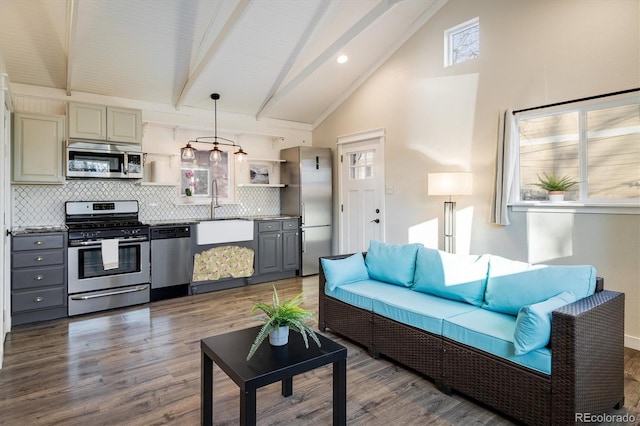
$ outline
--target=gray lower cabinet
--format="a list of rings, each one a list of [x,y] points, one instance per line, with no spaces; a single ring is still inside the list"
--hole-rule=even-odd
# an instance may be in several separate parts
[[[18,325],[33,322],[53,319],[67,316],[67,284],[66,263],[67,233],[38,233],[14,235],[12,239],[11,301],[12,325]]]
[[[281,271],[282,257],[282,238],[280,230],[275,232],[262,232],[258,234],[258,274],[277,272]]]
[[[300,270],[300,259],[301,255],[300,246],[300,232],[299,228],[294,231],[289,231],[283,230],[282,235],[282,270]]]
[[[280,220],[261,220],[255,222],[255,231],[257,243],[256,273],[252,279],[252,283],[264,282],[296,276],[297,272],[300,268],[300,228],[298,219],[284,219]]]

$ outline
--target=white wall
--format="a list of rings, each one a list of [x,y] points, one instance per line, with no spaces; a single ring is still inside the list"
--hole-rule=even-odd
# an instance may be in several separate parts
[[[640,87],[640,3],[634,0],[486,0],[449,0],[447,4],[393,56],[355,93],[313,131],[314,145],[334,147],[338,136],[381,127],[386,129],[385,184],[394,186],[395,194],[386,196],[386,235],[389,242],[419,241],[423,237],[408,234],[418,228],[441,229],[443,197],[427,197],[427,172],[469,170],[474,174],[474,195],[457,198],[460,245],[474,253],[492,253],[524,261],[538,261],[546,256],[545,263],[593,264],[604,278],[606,288],[626,293],[626,345],[640,349],[640,215],[511,213],[512,225],[504,227],[489,224],[490,204],[495,165],[498,113],[507,107],[518,109],[631,88]],[[443,66],[443,31],[477,16],[480,20],[480,57],[449,68]],[[564,224],[562,241],[558,241],[558,232],[545,240],[546,230],[538,225],[546,222]],[[553,238],[564,247],[555,257],[545,255],[540,248],[555,244]]]

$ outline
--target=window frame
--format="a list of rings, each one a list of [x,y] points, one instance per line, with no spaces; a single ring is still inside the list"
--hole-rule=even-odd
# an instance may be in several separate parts
[[[212,202],[213,190],[211,183],[214,179],[219,180],[225,180],[227,185],[227,193],[222,192],[218,194],[218,202],[221,204],[234,204],[236,195],[235,169],[236,165],[233,152],[224,146],[220,148],[222,155],[221,163],[217,165],[208,160],[210,154],[211,144],[201,144],[197,149],[196,159],[190,162],[180,159],[180,174],[179,201],[185,202],[186,198],[184,191],[184,184],[183,175],[184,171],[189,169],[201,171],[208,170],[208,179],[206,193],[201,192],[192,194],[199,203],[207,203]],[[208,159],[205,161],[197,159],[199,155]],[[220,174],[221,170],[224,173]]]
[[[508,205],[512,207],[514,211],[542,211],[546,210],[594,213],[640,214],[640,198],[618,199],[588,198],[588,131],[587,114],[591,111],[627,105],[640,105],[640,95],[636,93],[630,96],[625,95],[605,100],[599,99],[543,108],[539,108],[515,113],[515,125],[518,130],[514,144],[517,151],[513,184]],[[531,119],[567,113],[578,112],[578,149],[579,177],[578,200],[571,200],[560,203],[538,200],[521,200],[522,191],[520,161],[520,120]]]
[[[479,36],[480,28],[479,17],[475,17],[467,21],[445,30],[444,33],[444,66],[445,68],[465,62],[471,59],[477,58],[480,54],[480,34]],[[453,47],[453,37],[457,34],[471,28],[478,26],[478,53],[476,57],[467,59],[459,62],[454,62]]]
[[[376,178],[375,173],[375,165],[373,161],[375,153],[375,150],[371,149],[366,150],[350,152],[348,155],[349,180],[372,180]],[[363,156],[364,162],[361,164],[352,164],[352,159],[354,155],[359,155]],[[364,171],[364,175],[362,177],[359,171]],[[367,174],[367,171],[370,171],[370,174]]]

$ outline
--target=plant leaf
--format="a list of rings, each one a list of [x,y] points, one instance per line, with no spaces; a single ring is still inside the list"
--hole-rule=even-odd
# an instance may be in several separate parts
[[[262,327],[258,333],[251,347],[246,359],[247,361],[254,355],[256,351],[265,339],[274,328],[272,320],[268,320]]]
[[[251,310],[252,313],[259,310],[263,312],[268,318],[262,319],[265,323],[260,330],[253,344],[247,357],[247,361],[252,357],[258,348],[271,331],[281,326],[288,326],[293,330],[301,333],[306,347],[309,348],[308,335],[312,338],[320,348],[321,345],[319,339],[311,327],[304,322],[308,320],[314,321],[313,313],[299,306],[303,300],[303,294],[302,292],[291,299],[281,303],[275,286],[276,285],[272,285],[273,289],[272,301],[271,305],[261,302],[255,303]]]

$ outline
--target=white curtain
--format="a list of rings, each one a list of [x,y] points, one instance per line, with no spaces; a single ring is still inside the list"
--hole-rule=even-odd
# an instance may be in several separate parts
[[[512,193],[515,176],[515,169],[517,162],[518,150],[516,146],[518,130],[516,126],[516,121],[511,108],[500,113],[498,132],[495,185],[492,199],[491,214],[491,223],[508,226],[510,223],[508,215],[508,204],[509,198]]]

